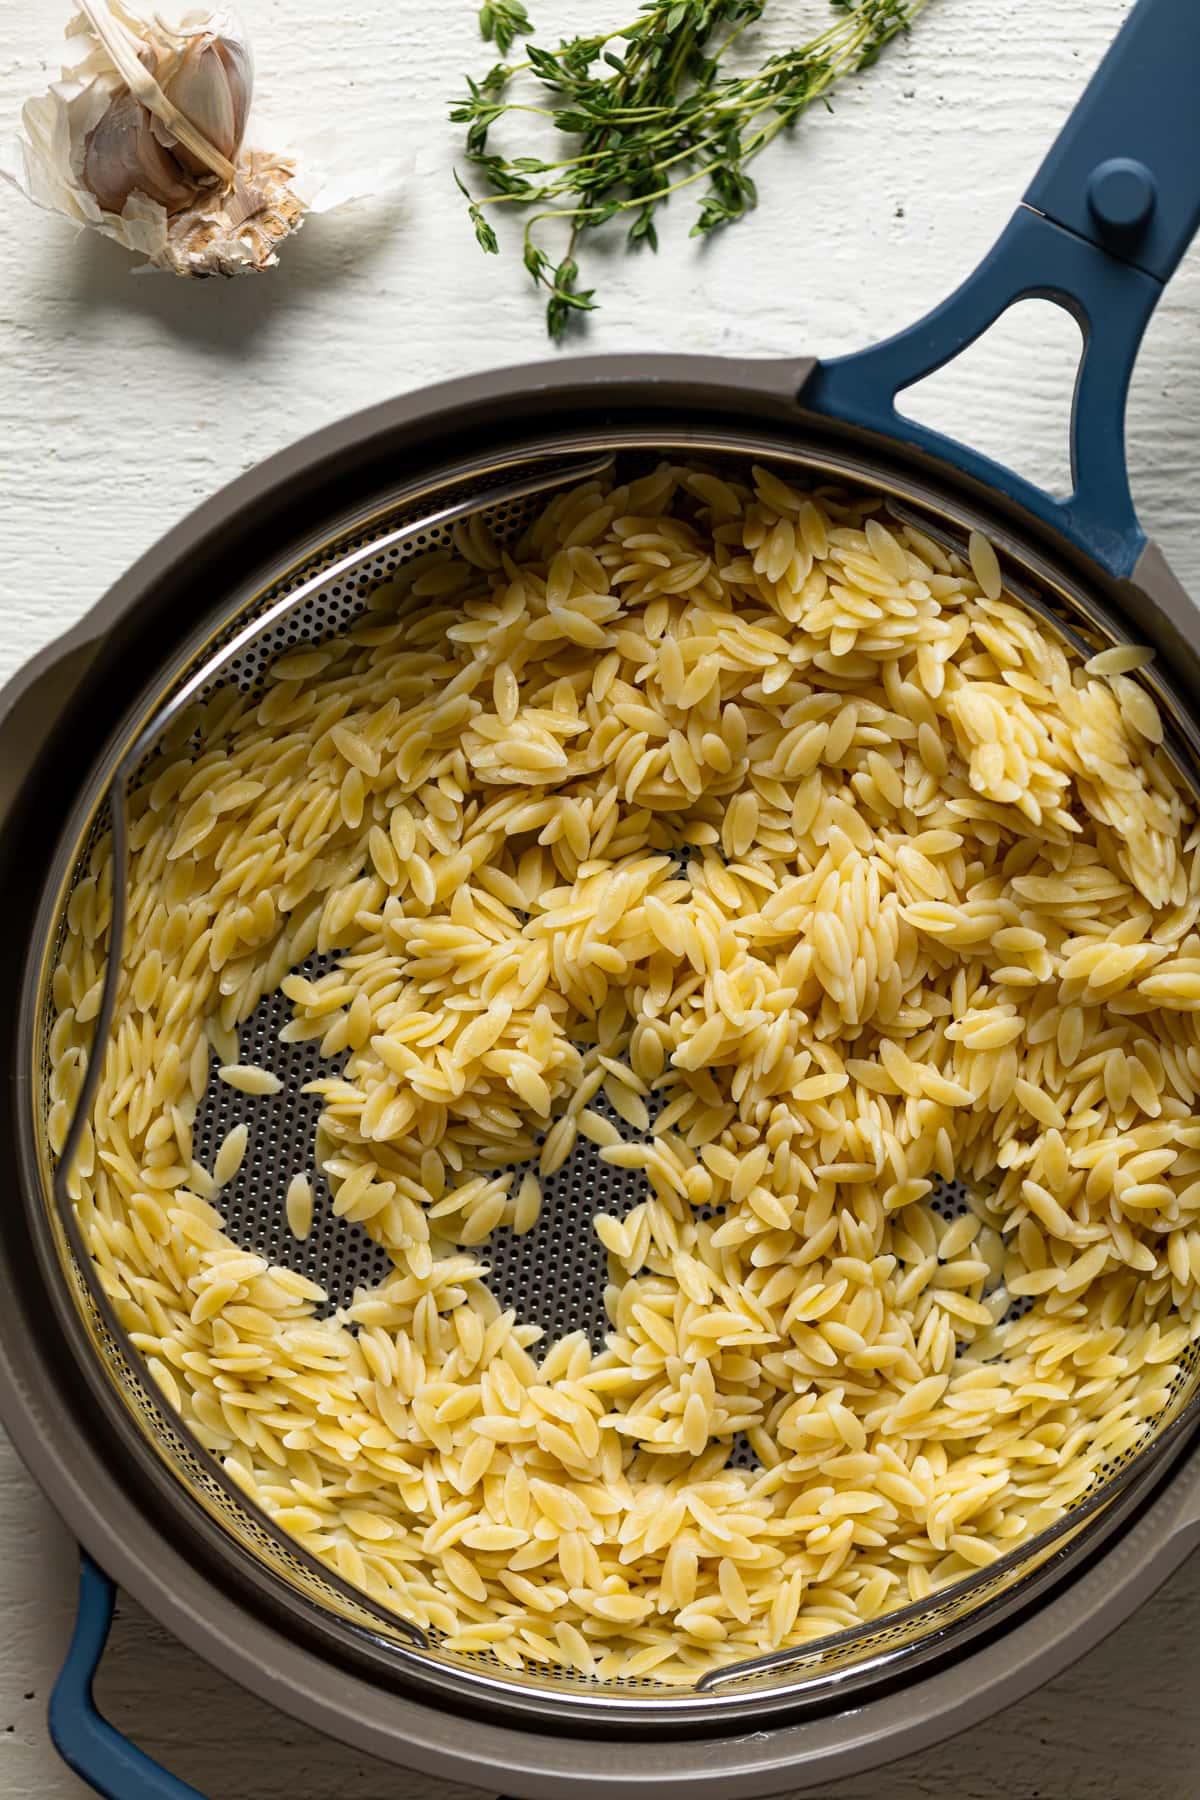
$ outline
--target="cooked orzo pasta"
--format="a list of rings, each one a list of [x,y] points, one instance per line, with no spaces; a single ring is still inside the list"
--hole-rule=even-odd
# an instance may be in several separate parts
[[[276,662],[261,700],[226,690],[207,704],[201,751],[162,759],[133,798],[130,920],[116,1024],[75,1180],[79,1221],[122,1325],[196,1435],[277,1524],[346,1578],[458,1649],[593,1675],[691,1682],[702,1669],[856,1625],[973,1572],[1060,1516],[1161,1408],[1196,1331],[1200,1260],[1200,867],[1193,805],[1161,749],[1158,717],[1127,650],[1083,661],[1003,591],[995,551],[977,537],[961,561],[869,501],[669,466],[613,490],[594,482],[554,500],[511,558],[474,522],[339,638]],[[285,1033],[345,1062],[322,1077],[316,1152],[340,1216],[360,1222],[392,1254],[394,1273],[332,1314],[314,1283],[242,1250],[224,1232],[219,1197],[253,1146],[239,1125],[206,1170],[193,1157],[193,1128],[215,1051],[229,1085],[269,1098],[274,1078],[238,1055],[237,1026],[280,986],[294,1009]],[[488,1239],[502,1224],[526,1231],[579,1133],[645,1184],[633,1209],[592,1222],[610,1257],[609,1336],[547,1343],[488,1292]],[[111,908],[106,845],[73,895],[55,993],[51,1122],[60,1144],[94,1018]],[[935,1181],[973,1183],[974,1210],[947,1223],[928,1204]],[[301,1177],[286,1196],[292,1232],[311,1230],[314,1191]]]

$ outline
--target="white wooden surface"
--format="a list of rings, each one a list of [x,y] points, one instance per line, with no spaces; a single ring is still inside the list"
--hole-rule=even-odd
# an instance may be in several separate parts
[[[130,278],[124,253],[0,194],[0,678],[60,631],[128,562],[203,495],[294,436],[389,393],[462,371],[546,355],[539,312],[516,258],[483,261],[448,181],[457,138],[444,113],[464,70],[485,62],[474,35],[472,0],[244,0],[257,51],[261,95],[282,122],[329,121],[364,164],[406,151],[417,163],[403,194],[310,225],[268,277],[231,286]],[[935,0],[913,39],[761,165],[759,214],[704,249],[688,242],[689,204],[676,204],[659,258],[601,255],[603,310],[571,351],[677,348],[763,354],[845,351],[900,326],[943,295],[987,247],[1127,8],[1125,0]],[[875,1776],[830,1788],[825,1800],[1134,1800],[1195,1800],[1200,1783],[1200,1560],[1072,1673],[967,1737]],[[120,1617],[100,1690],[116,1721],[215,1800],[449,1800],[456,1790],[368,1763],[270,1711],[200,1664],[130,1606]],[[43,1725],[46,1694],[70,1628],[74,1548],[0,1439],[0,1792],[11,1800],[70,1800],[84,1791],[54,1760]],[[1192,255],[1153,322],[1134,383],[1130,431],[1135,494],[1182,576],[1200,590],[1200,259]],[[923,396],[923,411],[1047,482],[1061,474],[1072,327],[1050,308],[1033,308]],[[5,0],[0,36],[0,131],[55,67],[68,0]],[[555,31],[616,19],[617,0],[534,0],[534,12]],[[820,16],[820,0],[775,0],[776,38],[798,39],[798,17]]]

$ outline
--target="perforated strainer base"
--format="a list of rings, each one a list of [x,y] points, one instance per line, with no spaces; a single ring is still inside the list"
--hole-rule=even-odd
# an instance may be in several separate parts
[[[302,1092],[306,1083],[340,1069],[343,1058],[323,1061],[316,1043],[281,1043],[279,1033],[291,1016],[290,1003],[278,992],[265,998],[239,1032],[240,1060],[268,1070],[283,1082],[279,1096],[249,1097],[220,1080],[216,1055],[210,1057],[210,1081],[195,1124],[195,1153],[203,1166],[211,1167],[222,1139],[239,1123],[248,1126],[250,1149],[237,1175],[216,1201],[229,1235],[239,1246],[303,1274],[325,1288],[331,1310],[348,1305],[357,1287],[377,1284],[394,1267],[390,1256],[360,1224],[333,1216],[329,1189],[315,1159],[314,1142],[322,1099]],[[614,1168],[582,1134],[561,1170],[542,1180],[543,1206],[535,1226],[521,1236],[503,1226],[479,1250],[489,1269],[487,1283],[502,1306],[515,1310],[519,1321],[541,1327],[548,1343],[582,1330],[599,1349],[610,1326],[604,1307],[608,1255],[591,1225],[597,1211],[621,1216],[650,1197],[649,1183],[643,1171]],[[308,1175],[315,1193],[314,1225],[307,1239],[297,1240],[288,1227],[285,1206],[288,1184],[298,1174]],[[937,1182],[927,1204],[946,1222],[970,1210],[970,1189],[958,1182]],[[589,1103],[630,1143],[639,1138],[600,1090]],[[336,955],[310,958],[298,972],[313,980],[336,965]],[[511,1164],[514,1177],[536,1164]],[[748,1466],[753,1455],[745,1448],[736,1460]],[[1015,1302],[1012,1317],[1027,1309],[1029,1302]]]

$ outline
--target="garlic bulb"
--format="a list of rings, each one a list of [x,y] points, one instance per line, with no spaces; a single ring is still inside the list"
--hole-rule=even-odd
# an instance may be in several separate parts
[[[174,30],[158,16],[147,25],[114,0],[82,0],[84,18],[125,84],[110,101],[109,113],[118,108],[127,123],[132,106],[144,111],[146,127],[182,166],[199,179],[214,175],[227,187],[237,180],[233,162],[241,143],[241,129],[234,129],[238,113],[243,129],[250,98],[249,83],[239,74],[239,64],[221,58],[226,38],[248,76],[250,65],[231,15],[210,15],[200,31],[187,20]],[[164,74],[183,91],[189,106],[180,106],[159,78]],[[204,120],[214,119],[221,143],[205,130]],[[84,182],[96,192],[89,179],[85,161]],[[130,163],[130,174],[136,177],[137,165]],[[236,95],[231,84],[231,72],[236,80]]]
[[[230,6],[187,6],[184,0],[148,0],[145,17],[131,0],[79,0],[82,10],[67,28],[74,55],[48,93],[29,101],[22,112],[22,134],[13,146],[0,146],[0,173],[38,204],[111,237],[144,256],[152,266],[192,276],[257,272],[277,262],[277,246],[313,212],[329,210],[379,188],[323,176],[304,154],[248,148],[245,139],[255,79],[248,37]]]

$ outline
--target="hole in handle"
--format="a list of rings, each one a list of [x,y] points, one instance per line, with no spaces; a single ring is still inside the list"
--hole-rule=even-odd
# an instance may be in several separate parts
[[[1070,432],[1073,385],[1084,346],[1079,324],[1062,306],[1043,298],[1014,302],[979,339],[947,364],[896,395],[897,412],[916,423],[949,436],[1004,465],[1058,500],[1071,495]]]

